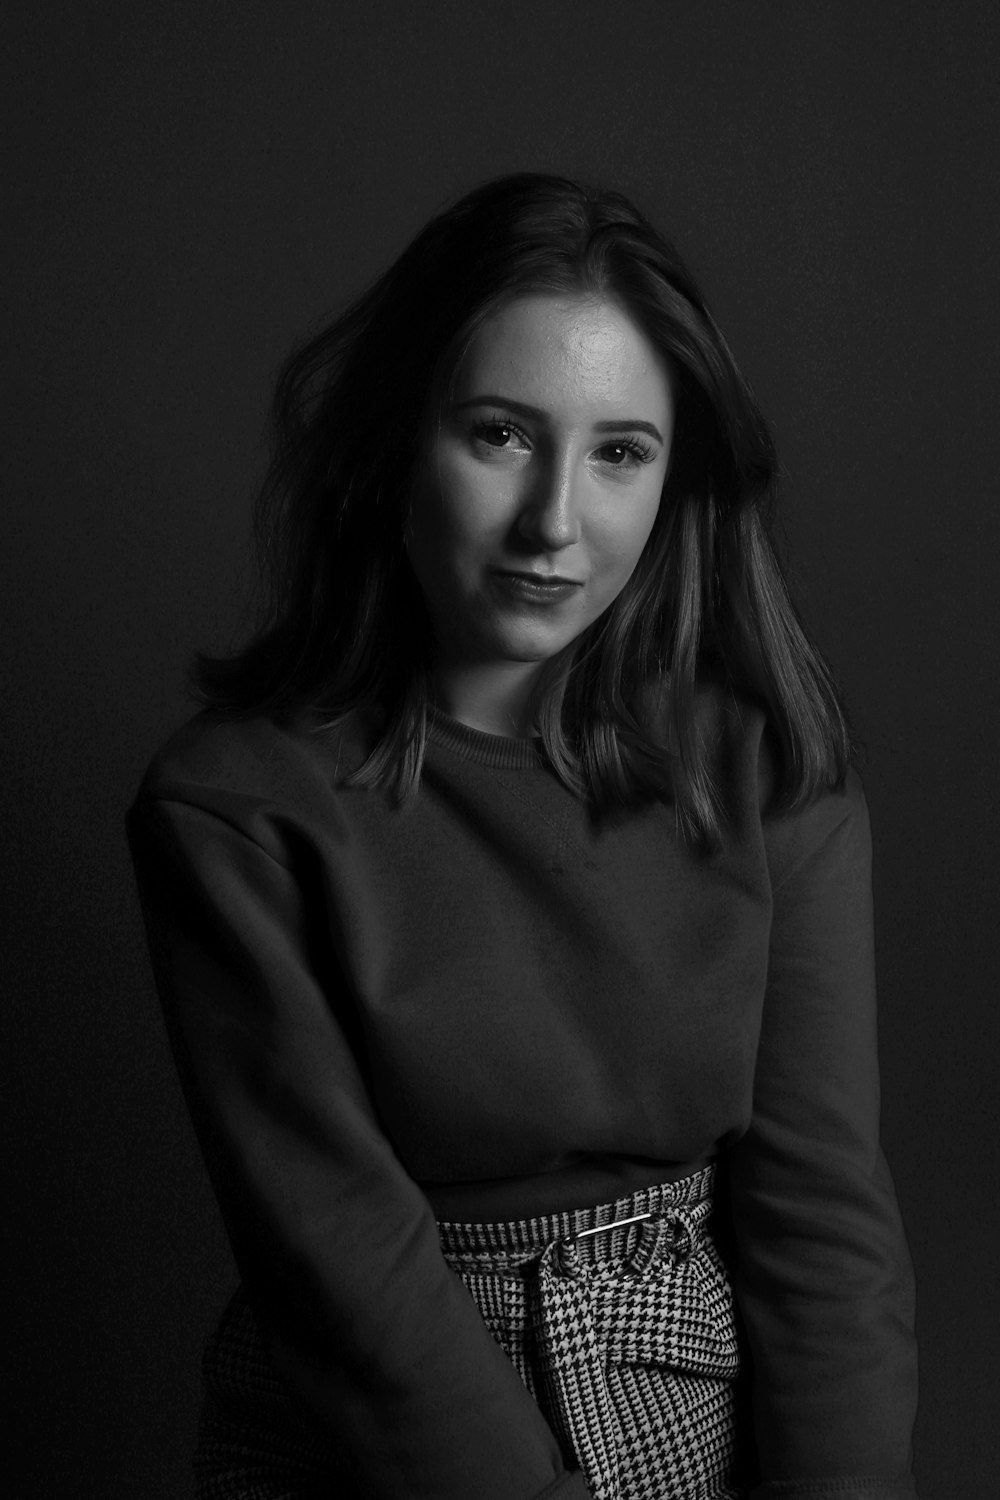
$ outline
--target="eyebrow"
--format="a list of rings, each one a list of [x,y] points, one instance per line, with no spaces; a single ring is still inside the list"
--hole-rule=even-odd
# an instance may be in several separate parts
[[[544,422],[549,418],[544,410],[499,395],[486,394],[454,404],[453,409],[457,411],[473,407],[488,405],[505,408],[519,415]],[[658,428],[646,420],[625,418],[620,420],[607,420],[594,423],[592,430],[599,433],[613,433],[627,430],[644,432],[652,436],[662,445],[664,440]]]

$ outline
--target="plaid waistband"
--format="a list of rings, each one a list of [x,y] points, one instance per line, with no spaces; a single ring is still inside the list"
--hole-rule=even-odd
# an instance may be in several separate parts
[[[690,1175],[672,1182],[640,1189],[609,1203],[515,1221],[455,1223],[440,1220],[437,1226],[443,1255],[454,1268],[487,1266],[516,1268],[543,1257],[553,1244],[560,1250],[564,1270],[641,1260],[643,1247],[665,1249],[684,1257],[695,1251],[708,1230],[717,1167],[711,1162]]]
[[[568,1456],[574,1455],[596,1500],[620,1500],[622,1463],[635,1464],[622,1433],[626,1416],[632,1428],[649,1406],[656,1413],[655,1432],[649,1432],[650,1453],[663,1452],[665,1411],[685,1409],[678,1392],[700,1379],[704,1410],[692,1424],[685,1419],[685,1440],[697,1458],[709,1446],[728,1454],[731,1385],[740,1367],[730,1283],[709,1231],[716,1169],[713,1162],[682,1179],[636,1191],[607,1204],[505,1223],[438,1223],[443,1256],[472,1294],[491,1332],[540,1398]],[[678,1465],[665,1458],[660,1477],[646,1493],[697,1493],[717,1493],[681,1462],[678,1483],[662,1489]],[[626,1392],[639,1391],[633,1410]]]

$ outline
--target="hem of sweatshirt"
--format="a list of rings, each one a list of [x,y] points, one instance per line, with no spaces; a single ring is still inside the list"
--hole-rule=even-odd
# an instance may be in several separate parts
[[[778,1480],[760,1483],[749,1491],[748,1500],[828,1500],[872,1500],[915,1500],[916,1492],[914,1477],[908,1474],[884,1475],[848,1476],[824,1479]]]

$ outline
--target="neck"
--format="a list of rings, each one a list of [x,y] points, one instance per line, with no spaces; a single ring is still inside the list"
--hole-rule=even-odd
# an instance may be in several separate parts
[[[439,661],[432,672],[432,685],[435,703],[443,712],[469,727],[509,738],[529,738],[533,732],[533,691],[537,682],[541,662],[504,662],[493,664],[449,662]]]

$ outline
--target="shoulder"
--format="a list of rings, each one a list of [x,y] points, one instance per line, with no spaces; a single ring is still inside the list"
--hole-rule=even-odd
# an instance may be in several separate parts
[[[330,728],[320,718],[303,716],[284,721],[264,715],[235,715],[205,709],[179,728],[152,757],[139,788],[129,819],[158,817],[166,807],[180,807],[218,819],[268,847],[275,824],[328,820],[336,804],[339,782],[362,762],[370,747],[370,732],[360,715],[353,715]]]
[[[695,706],[697,728],[726,808],[727,819],[738,837],[756,829],[766,848],[773,881],[780,882],[800,864],[826,850],[828,856],[836,851],[858,862],[870,859],[870,819],[862,778],[852,765],[841,779],[828,781],[790,800],[784,793],[784,764],[780,737],[765,705],[708,674],[699,683]]]
[[[715,674],[704,670],[698,677],[687,728],[722,800],[726,821],[737,829],[757,822],[776,794],[780,763],[776,737],[771,728],[765,707]],[[669,709],[664,695],[664,744],[673,753],[678,754],[680,737],[669,722]]]
[[[773,889],[800,879],[815,883],[837,874],[870,882],[872,851],[871,829],[868,805],[860,775],[854,767],[849,767],[842,782],[819,790],[789,806],[772,806],[762,820]]]

